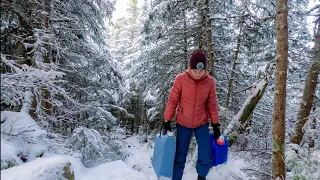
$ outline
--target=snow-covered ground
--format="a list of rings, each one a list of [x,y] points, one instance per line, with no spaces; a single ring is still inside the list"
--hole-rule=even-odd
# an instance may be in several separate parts
[[[153,142],[143,143],[139,142],[139,136],[131,136],[124,141],[128,155],[124,161],[119,160],[101,164],[91,168],[86,168],[80,160],[78,155],[70,149],[55,151],[53,150],[57,144],[51,143],[52,139],[47,139],[47,132],[41,129],[37,124],[27,113],[20,112],[11,112],[5,111],[1,113],[1,121],[4,121],[1,125],[1,170],[1,179],[8,180],[48,180],[59,180],[65,179],[64,173],[69,171],[74,174],[76,180],[158,180],[152,166],[151,161],[153,153]],[[209,180],[236,180],[232,175],[236,174],[240,178],[244,180],[248,179],[240,169],[247,166],[243,160],[235,158],[230,152],[227,164],[212,168],[207,178]],[[192,161],[188,161],[192,163],[187,164],[183,180],[193,180],[197,178],[197,173]],[[26,162],[22,161],[21,157],[26,157]],[[169,178],[160,178],[164,180]],[[70,170],[66,170],[68,166]]]
[[[139,143],[137,137],[134,136],[127,139],[126,141],[128,145],[128,149],[130,153],[129,157],[125,160],[126,164],[148,176],[149,180],[157,180],[156,175],[152,167],[151,159],[153,152],[153,143],[147,143],[143,144]],[[217,167],[213,167],[210,171],[207,177],[207,180],[237,180],[233,176],[234,173],[238,178],[242,178],[244,180],[250,180],[240,169],[247,166],[243,159],[240,159],[232,156],[230,152],[228,163],[224,165],[221,165]],[[197,179],[197,175],[196,170],[192,163],[187,164],[184,172],[183,180],[193,180]],[[165,177],[161,179],[166,179]]]
[[[39,158],[31,162],[15,167],[4,170],[1,171],[1,179],[8,180],[48,180],[48,179],[52,180],[65,179],[62,175],[64,173],[63,169],[65,165],[69,162],[71,163],[71,172],[73,172],[76,180],[140,180],[148,180],[148,177],[142,173],[131,168],[122,161],[116,161],[108,163],[101,164],[93,168],[85,168],[79,159],[70,156],[54,155],[56,156]]]
[[[50,177],[50,179],[60,179],[60,177],[55,170],[59,169],[63,169],[63,165],[71,161],[71,170],[74,172],[76,180],[131,180],[158,180],[153,170],[151,163],[151,159],[153,152],[153,150],[150,143],[140,144],[136,135],[126,140],[128,148],[130,154],[125,161],[117,161],[101,164],[92,168],[85,168],[79,159],[71,156],[56,155],[52,154],[47,154],[42,157],[28,163],[1,171],[1,179],[12,180],[22,180],[45,179]],[[240,169],[246,165],[242,159],[234,159],[231,156],[227,164],[212,168],[207,178],[209,180],[236,180],[231,174],[235,174],[243,179],[243,180],[248,179]],[[187,163],[183,180],[193,180],[197,178],[197,174],[195,168],[190,164]],[[168,178],[160,178],[164,180]]]

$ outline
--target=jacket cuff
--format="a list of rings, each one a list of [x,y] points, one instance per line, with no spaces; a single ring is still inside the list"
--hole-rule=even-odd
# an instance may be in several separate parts
[[[171,119],[170,114],[169,116],[166,112],[164,115],[164,119],[168,121],[172,120]]]
[[[219,124],[219,119],[217,117],[216,119],[212,119],[211,122],[213,124]]]

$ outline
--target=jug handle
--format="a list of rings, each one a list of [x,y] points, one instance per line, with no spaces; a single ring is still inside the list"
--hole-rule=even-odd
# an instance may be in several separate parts
[[[162,135],[164,128],[163,130],[164,125],[162,124],[160,128],[159,138],[161,138],[161,133]],[[165,133],[166,134],[167,134],[168,136],[168,132],[166,130]],[[172,132],[170,129],[169,132]],[[170,136],[171,136],[173,135],[169,135]]]
[[[161,138],[161,136],[163,128],[163,123],[160,128],[159,138]]]
[[[164,133],[163,131],[164,129],[163,130],[164,125],[162,124],[160,128],[159,138],[161,138],[162,133]],[[166,135],[168,133],[166,132],[165,132]]]

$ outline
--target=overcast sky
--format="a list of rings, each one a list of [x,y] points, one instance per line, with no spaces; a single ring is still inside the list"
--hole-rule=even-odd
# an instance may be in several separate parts
[[[115,12],[114,10],[112,17],[112,21],[115,22],[115,20],[122,18],[120,17],[124,17],[128,16],[128,14],[126,10],[127,9],[129,0],[116,0],[115,8]],[[144,0],[143,0],[138,0],[138,7],[141,7],[143,1],[144,3]]]
[[[113,15],[113,22],[118,19],[120,18],[128,15],[126,10],[127,6],[128,0],[117,0],[115,6],[115,12],[114,10],[112,17]]]

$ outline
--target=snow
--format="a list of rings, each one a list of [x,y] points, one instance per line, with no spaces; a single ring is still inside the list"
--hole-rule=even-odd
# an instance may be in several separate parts
[[[149,90],[149,91],[146,92],[144,99],[144,101],[148,102],[148,101],[152,102],[156,101],[157,97],[153,94],[157,94],[158,92],[159,91],[153,92]]]
[[[251,87],[252,87],[248,97],[246,99],[238,113],[232,118],[232,120],[225,130],[223,135],[230,136],[231,133],[236,133],[235,129],[242,125],[241,124],[239,121],[245,109],[252,100],[252,99],[258,95],[258,93],[262,93],[262,91],[267,85],[272,74],[271,72],[273,71],[274,64],[272,65],[268,64],[264,66],[260,68],[259,67],[259,71],[265,70],[263,77],[264,78],[259,79],[256,81],[252,83]]]
[[[153,108],[148,109],[147,114],[148,119],[151,123],[152,122],[156,119],[155,118],[159,113],[156,107],[151,107]]]
[[[63,169],[64,167],[68,162],[67,160],[61,157],[51,157],[49,158],[39,158],[29,163],[14,167],[1,171],[1,179],[10,180],[32,180],[36,179],[38,180],[57,179],[63,179],[63,173],[64,173]]]
[[[119,160],[111,162],[101,164],[92,168],[85,168],[81,162],[80,159],[70,156],[69,156],[50,154],[45,155],[48,157],[65,159],[66,161],[70,162],[75,176],[75,180],[109,180],[119,180],[117,179],[126,180],[148,180],[148,177],[142,173],[133,169],[127,165],[124,161]]]
[[[1,160],[8,162],[14,162],[16,166],[23,163],[18,156],[25,158],[26,162],[32,161],[39,157],[43,154],[48,150],[48,142],[46,138],[47,132],[41,129],[39,125],[32,119],[30,115],[25,112],[19,112],[1,111],[1,122],[3,122],[1,125]],[[5,168],[8,165],[4,165]]]
[[[148,177],[144,174],[138,171],[133,169],[123,162],[124,161],[119,160],[108,163],[101,164],[95,167],[91,168],[85,168],[79,159],[71,156],[58,155],[52,154],[47,154],[46,157],[40,158],[28,163],[1,171],[1,179],[12,180],[32,180],[36,179],[40,180],[55,179],[62,179],[63,169],[67,163],[71,162],[71,169],[75,176],[75,180],[104,180],[106,179],[111,180],[115,180],[119,179],[124,180],[148,180]]]
[[[126,141],[130,154],[125,161],[119,160],[101,164],[95,167],[89,168],[84,167],[79,158],[63,155],[52,154],[46,153],[43,157],[22,165],[1,171],[1,178],[8,180],[27,180],[40,179],[38,180],[47,179],[58,179],[58,177],[62,176],[63,171],[62,170],[65,165],[69,162],[71,163],[71,169],[75,176],[75,180],[106,180],[104,179],[113,180],[119,179],[124,180],[158,180],[151,165],[151,159],[153,152],[153,141],[140,145],[137,135],[127,139]],[[229,174],[233,173],[244,180],[250,179],[240,170],[248,165],[241,159],[238,159],[231,155],[227,164],[212,168],[207,177],[209,179],[219,179],[232,180],[236,179]],[[197,175],[195,167],[190,163],[186,165],[185,173],[183,179],[183,180],[196,179]],[[168,178],[161,177],[162,180],[167,180]]]
[[[38,138],[46,135],[46,131],[41,129],[28,113],[24,112],[20,112],[2,111],[1,114],[1,122],[3,122],[1,125],[1,134],[14,135],[21,135],[22,133],[27,136],[29,136],[32,138]]]
[[[21,164],[23,162],[18,158],[17,153],[17,151],[15,147],[11,143],[7,141],[2,138],[1,139],[1,169],[4,169],[4,167],[8,167],[9,163],[9,162],[13,163],[17,165]]]
[[[150,180],[157,180],[156,175],[152,167],[151,160],[153,153],[153,141],[151,141],[142,145],[138,142],[138,138],[134,136],[127,138],[126,143],[131,147],[127,147],[130,152],[128,158],[124,161],[131,167],[140,171],[148,176]],[[234,180],[242,178],[242,180],[249,180],[245,173],[240,170],[245,167],[246,169],[247,165],[242,158],[241,160],[239,157],[235,156],[230,152],[228,161],[225,165],[221,165],[217,167],[213,167],[210,171],[207,177],[208,180],[212,179],[225,180]],[[186,166],[183,177],[183,180],[189,180],[196,179],[198,175],[197,174],[196,169],[191,160]],[[239,178],[234,178],[231,174],[236,174]],[[169,178],[160,178],[164,180]]]
[[[9,142],[1,138],[1,159],[7,159],[11,157],[16,156],[15,153],[16,153],[15,147]],[[18,160],[18,158],[16,157],[14,159]]]
[[[27,158],[28,162],[35,160],[38,156],[39,158],[39,155],[44,153],[48,150],[47,146],[40,144],[33,144],[29,146],[28,149],[28,156]]]
[[[243,180],[249,180],[249,176],[248,178],[245,173],[241,171],[241,168],[245,168],[247,166],[243,159],[233,159],[234,157],[230,159],[229,159],[226,165],[220,165],[217,167],[213,167],[210,171],[207,177],[208,180],[212,179],[230,180],[242,179]],[[190,165],[186,166],[184,175],[183,180],[189,180],[196,179],[197,177],[197,175],[196,168]],[[230,175],[232,174],[236,174],[237,176],[237,178],[236,178]]]
[[[268,82],[264,79],[260,80],[257,81],[259,82],[255,82],[252,84],[252,88],[249,95],[246,99],[238,113],[233,117],[231,122],[225,130],[224,133],[224,135],[229,136],[234,130],[235,129],[241,125],[239,121],[244,111],[247,106],[251,101],[252,99],[258,95],[258,93],[261,93],[262,89],[265,87]]]
[[[153,143],[148,143],[141,145],[136,137],[133,136],[126,139],[126,143],[128,144],[128,148],[129,154],[125,161],[129,166],[140,171],[148,176],[150,180],[154,179],[158,179],[153,169],[151,162],[151,158],[153,154],[153,148],[152,150]]]
[[[158,180],[151,165],[151,159],[153,152],[153,144],[152,142],[141,145],[136,135],[126,140],[130,154],[128,158],[124,161],[119,160],[102,164],[92,168],[85,168],[79,159],[75,157],[62,155],[50,154],[46,154],[43,158],[39,158],[29,163],[5,170],[1,172],[1,178],[8,180],[14,179],[18,180],[47,179],[57,179],[57,175],[62,173],[61,170],[69,161],[71,164],[71,168],[75,175],[75,180],[89,180],[93,179],[98,180],[115,180],[119,179],[124,180]],[[244,180],[249,179],[241,170],[241,168],[246,167],[246,163],[241,159],[237,159],[232,155],[227,164],[212,168],[207,177],[209,179],[216,179],[235,180],[229,173],[233,173]],[[183,180],[196,179],[197,175],[195,167],[190,163],[186,165],[185,173],[183,179]],[[167,180],[168,178],[161,177],[160,180]]]
[[[212,19],[226,19],[226,17],[222,16],[219,14],[214,14],[209,17]]]
[[[2,165],[8,165],[8,160],[15,161],[15,166],[1,171],[1,179],[11,180],[58,179],[64,179],[63,175],[64,171],[63,169],[67,163],[71,163],[70,167],[75,176],[75,180],[106,180],[115,180],[119,179],[124,180],[158,180],[151,163],[154,142],[151,138],[147,143],[141,144],[139,140],[139,136],[132,136],[125,139],[126,149],[128,156],[123,160],[118,160],[111,162],[103,163],[91,168],[86,168],[81,161],[82,155],[75,152],[73,153],[65,153],[59,154],[53,153],[50,149],[53,143],[45,137],[46,131],[42,130],[30,116],[24,112],[15,112],[3,111],[1,114],[1,121],[5,121],[1,125],[1,155]],[[230,153],[228,162],[224,165],[212,168],[208,175],[208,179],[216,179],[235,180],[234,175],[245,180],[250,179],[240,170],[248,165],[242,160]],[[194,165],[194,161],[189,160],[186,166],[183,180],[196,179],[197,175]],[[27,160],[24,164],[18,156],[19,153],[25,154]],[[161,176],[160,180],[167,180],[169,179]],[[38,156],[43,153],[42,157]]]
[[[299,145],[290,143],[291,144],[287,144],[286,149],[285,156],[286,154],[286,164],[288,169],[291,171],[287,173],[288,180],[289,179],[297,178],[302,179],[312,179],[316,180],[320,179],[320,151],[316,149],[311,149],[304,147],[300,147]]]
[[[267,71],[268,67],[270,64],[265,64],[264,66],[260,66],[258,69],[258,75],[259,73],[262,74]]]
[[[23,105],[21,109],[21,113],[22,112],[28,113],[30,109],[30,106],[32,102],[32,96],[33,96],[31,92],[29,91],[25,91],[24,96],[24,100]]]
[[[142,173],[135,170],[131,168],[122,161],[118,160],[113,162],[107,163],[102,164],[88,170],[87,174],[81,177],[81,176],[76,180],[89,180],[93,179],[98,180],[104,180],[106,179],[115,180],[119,179],[124,180],[148,180],[148,177]]]

